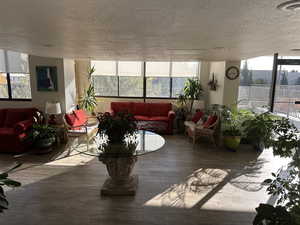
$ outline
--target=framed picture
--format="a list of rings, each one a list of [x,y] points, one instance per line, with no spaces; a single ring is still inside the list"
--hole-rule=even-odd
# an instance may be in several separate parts
[[[57,77],[57,67],[53,66],[36,66],[37,85],[37,90],[40,91],[54,92],[58,90]]]

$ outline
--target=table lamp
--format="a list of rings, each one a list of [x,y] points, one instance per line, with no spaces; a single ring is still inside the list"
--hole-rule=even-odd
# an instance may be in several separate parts
[[[49,115],[49,118],[48,123],[51,124],[56,125],[57,123],[56,119],[56,115],[62,114],[61,113],[61,107],[59,102],[46,102],[45,113]]]

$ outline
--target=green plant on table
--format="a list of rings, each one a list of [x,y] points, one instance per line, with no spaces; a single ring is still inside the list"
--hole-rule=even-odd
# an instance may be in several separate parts
[[[114,115],[112,115],[108,113],[99,114],[98,118],[99,122],[98,128],[98,134],[103,135],[107,135],[110,142],[113,143],[121,143],[123,142],[125,137],[133,134],[138,130],[137,127],[136,121],[132,114],[124,112],[119,112]]]
[[[89,84],[88,88],[84,91],[84,94],[81,98],[79,102],[79,107],[93,114],[97,105],[97,101],[95,91],[94,85],[93,85],[91,80],[92,76],[92,75],[95,71],[95,67],[94,66],[88,69],[88,80],[90,84]]]
[[[8,177],[8,173],[13,170],[20,166],[21,166],[21,164],[17,164],[17,165],[5,172],[1,173],[0,174],[0,213],[9,208],[8,207],[9,203],[5,195],[4,188],[2,188],[6,186],[9,187],[17,187],[21,186],[21,183],[17,182],[18,181],[13,180]]]

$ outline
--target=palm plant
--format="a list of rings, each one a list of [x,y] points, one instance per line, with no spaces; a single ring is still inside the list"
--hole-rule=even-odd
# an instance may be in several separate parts
[[[185,98],[190,100],[190,107],[189,111],[191,114],[193,106],[195,100],[199,100],[199,99],[203,92],[203,90],[201,86],[200,81],[198,78],[188,78],[187,83],[186,81],[185,86],[183,90],[183,91]]]
[[[95,94],[95,90],[94,86],[91,81],[92,74],[95,72],[95,68],[94,66],[88,69],[88,76],[89,86],[80,100],[79,105],[79,107],[91,113],[93,113],[97,105],[97,100]]]

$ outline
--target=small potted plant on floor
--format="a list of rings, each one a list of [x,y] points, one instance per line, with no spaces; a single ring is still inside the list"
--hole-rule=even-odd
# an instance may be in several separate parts
[[[44,124],[43,125],[39,124],[34,124],[33,126],[32,133],[34,146],[40,149],[43,149],[51,147],[55,142],[56,140],[56,133],[54,128],[48,125]]]
[[[235,151],[237,150],[240,144],[242,132],[241,129],[240,115],[238,110],[234,107],[230,109],[225,107],[222,113],[223,115],[222,132],[223,136],[224,146],[230,150]]]

